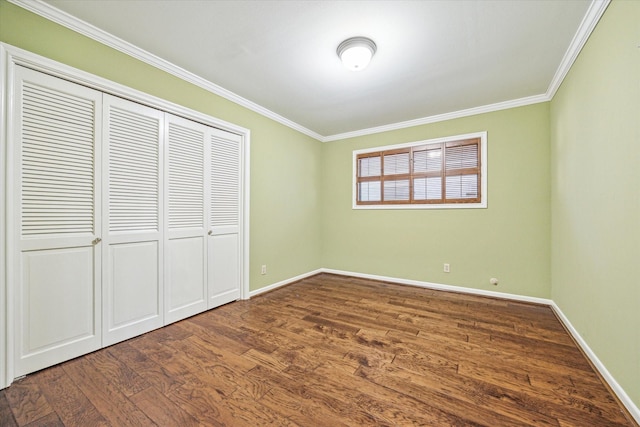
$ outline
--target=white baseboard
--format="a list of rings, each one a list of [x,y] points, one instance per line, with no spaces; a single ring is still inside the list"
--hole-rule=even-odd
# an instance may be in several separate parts
[[[573,326],[567,317],[553,300],[549,299],[504,293],[471,288],[413,280],[331,269],[321,268],[250,292],[251,297],[292,283],[320,273],[327,273],[381,281],[420,287],[429,289],[477,295],[547,305],[551,308],[575,340],[634,419],[640,424],[640,410],[613,377]]]
[[[608,371],[605,366],[591,349],[556,303],[551,300],[551,307],[561,321],[601,375],[638,424],[640,424],[640,410]]]
[[[269,285],[265,287],[260,288],[256,290],[250,291],[249,296],[253,297],[266,292],[274,290],[280,287],[285,286],[292,283],[303,279],[323,272],[321,268],[310,272],[304,273],[300,275]]]
[[[376,275],[359,273],[346,271],[322,268],[321,272],[349,276],[368,279],[395,283],[431,289],[435,290],[439,290],[484,296],[540,304],[551,305],[552,301],[548,299],[491,291],[471,288],[458,286],[441,284],[429,282]]]

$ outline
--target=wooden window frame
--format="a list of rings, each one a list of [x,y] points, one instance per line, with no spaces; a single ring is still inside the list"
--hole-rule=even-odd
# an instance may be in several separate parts
[[[438,209],[461,208],[487,208],[487,132],[474,133],[394,145],[353,151],[353,209]],[[458,176],[478,176],[477,182],[476,197],[447,198],[447,177]],[[446,168],[447,155],[452,155],[453,148],[471,145],[477,145],[477,165],[474,167]],[[428,170],[425,164],[425,170],[415,171],[414,154],[426,150],[440,150],[440,170]],[[425,183],[425,199],[414,199],[416,193],[414,192],[415,180],[423,178],[440,178],[440,198],[427,198],[428,188]],[[408,153],[408,173],[385,174],[385,156]],[[378,175],[364,174],[359,170],[362,158],[380,158],[380,169]],[[379,198],[374,197],[375,200],[363,200],[360,194],[361,184],[367,182],[379,182]],[[391,192],[391,200],[385,194],[385,182],[391,181],[405,181],[402,186],[402,191]],[[406,193],[408,180],[408,199]]]

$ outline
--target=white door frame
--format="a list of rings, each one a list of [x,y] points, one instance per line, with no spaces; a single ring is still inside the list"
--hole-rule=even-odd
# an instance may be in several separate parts
[[[4,172],[0,174],[0,206],[4,207],[0,209],[0,245],[0,363],[0,389],[8,386],[10,382],[7,372],[9,367],[10,362],[8,356],[7,342],[13,336],[8,334],[9,303],[7,284],[7,250],[8,246],[7,235],[7,220],[6,215],[7,203],[6,187],[7,189],[8,175],[6,166],[7,152],[7,136],[11,130],[8,129],[7,113],[6,106],[9,101],[7,93],[9,77],[7,62],[7,58],[4,47],[0,44],[0,75],[5,77],[0,79],[0,129],[4,129],[4,132],[0,132],[0,164],[1,168]]]
[[[12,122],[16,114],[12,110],[13,89],[11,83],[16,65],[20,65],[137,102],[217,128],[242,136],[243,173],[241,185],[243,202],[241,252],[242,256],[241,283],[241,299],[249,299],[249,261],[250,164],[250,130],[122,85],[5,43],[0,42],[0,110],[0,129],[4,130],[0,135],[0,164],[5,173],[0,175],[0,198],[5,208],[0,210],[0,242],[5,242],[0,248],[0,277],[0,313],[5,313],[0,318],[0,389],[7,387],[14,381],[14,311],[15,278],[19,276],[14,268],[16,242],[9,230],[13,230],[17,222],[10,208],[13,197],[14,180],[8,159],[13,157],[10,151],[9,136],[12,135]]]

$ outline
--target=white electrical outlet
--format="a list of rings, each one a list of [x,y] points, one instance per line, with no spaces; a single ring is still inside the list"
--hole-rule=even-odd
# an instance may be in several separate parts
[[[444,263],[444,271],[445,273],[449,273],[450,271],[450,264],[448,263]]]
[[[261,268],[261,275],[266,275],[267,273],[267,267],[266,265],[262,265]]]

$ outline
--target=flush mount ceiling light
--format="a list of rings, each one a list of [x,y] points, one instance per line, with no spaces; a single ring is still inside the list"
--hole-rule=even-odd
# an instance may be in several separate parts
[[[354,37],[341,42],[337,49],[337,53],[346,68],[353,71],[360,71],[366,68],[377,49],[376,45],[371,39],[363,37]]]

